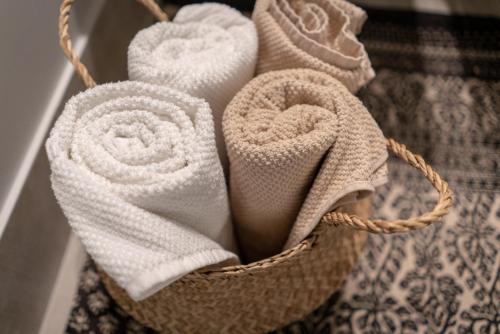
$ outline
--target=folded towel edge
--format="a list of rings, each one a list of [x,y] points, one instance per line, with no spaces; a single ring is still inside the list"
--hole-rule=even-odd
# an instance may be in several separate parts
[[[169,261],[149,271],[142,273],[126,285],[125,289],[131,298],[137,302],[145,299],[189,273],[197,269],[222,262],[237,257],[236,255],[223,249],[208,249],[192,254],[188,256],[184,256],[174,261]]]

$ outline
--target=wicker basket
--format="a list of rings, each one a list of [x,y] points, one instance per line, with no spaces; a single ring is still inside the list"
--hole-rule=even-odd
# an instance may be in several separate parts
[[[404,146],[389,138],[386,145],[394,154],[421,172],[439,193],[439,199],[433,210],[418,217],[393,221],[370,220],[371,198],[325,215],[317,227],[308,238],[295,247],[270,258],[246,265],[205,268],[189,274],[145,300],[136,303],[102,271],[101,275],[106,287],[118,304],[139,322],[158,331],[168,333],[262,333],[273,330],[300,319],[322,304],[330,295],[338,289],[347,276],[360,253],[366,239],[366,232],[379,233],[405,232],[425,227],[447,214],[452,204],[452,193],[447,184],[420,156],[413,154]],[[73,51],[68,29],[70,7],[75,0],[63,0],[60,10],[59,24],[60,42],[62,48],[88,88],[95,86],[95,82]],[[159,20],[167,20],[167,15],[151,0],[139,0]]]

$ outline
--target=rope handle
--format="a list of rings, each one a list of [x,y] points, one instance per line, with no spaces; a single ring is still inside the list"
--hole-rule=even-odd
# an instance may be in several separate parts
[[[339,212],[331,212],[323,215],[322,222],[336,226],[348,226],[354,229],[367,231],[373,233],[390,233],[405,232],[423,228],[440,219],[448,213],[452,205],[452,192],[449,188],[447,183],[427,164],[421,156],[414,154],[407,149],[405,145],[399,143],[392,139],[387,139],[387,148],[397,156],[421,172],[439,193],[439,198],[437,203],[433,210],[420,216],[403,220],[402,219],[390,221],[364,219],[358,216]],[[70,9],[75,0],[63,0],[60,8],[59,27],[60,46],[88,88],[94,87],[96,83],[73,50],[71,40],[68,29]],[[136,0],[141,3],[160,21],[164,21],[168,20],[167,14],[152,0]]]
[[[452,204],[452,192],[449,188],[447,182],[442,179],[424,160],[421,156],[414,154],[406,148],[406,146],[397,142],[393,139],[387,139],[386,143],[389,150],[393,152],[398,157],[421,172],[437,191],[439,195],[438,201],[432,211],[423,214],[417,217],[406,219],[401,219],[390,221],[364,219],[358,216],[339,212],[329,212],[323,216],[322,222],[336,226],[348,226],[354,229],[361,230],[373,233],[384,233],[388,234],[393,233],[406,232],[423,228],[428,226],[448,214]]]
[[[60,46],[67,57],[74,66],[76,71],[84,82],[86,87],[89,88],[95,87],[96,83],[89,73],[87,68],[81,61],[74,51],[69,31],[69,20],[71,7],[76,0],[63,0],[60,7],[60,11],[58,23],[59,37]],[[150,11],[157,20],[164,21],[168,20],[168,16],[158,5],[154,0],[136,0]]]

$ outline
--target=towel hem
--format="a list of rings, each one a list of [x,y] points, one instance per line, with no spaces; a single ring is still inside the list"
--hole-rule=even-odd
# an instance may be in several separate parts
[[[140,301],[149,297],[165,287],[189,273],[195,270],[206,266],[215,264],[237,256],[223,249],[212,249],[185,256],[174,261],[169,261],[154,269],[140,275],[127,284],[125,288],[131,298],[135,301]]]

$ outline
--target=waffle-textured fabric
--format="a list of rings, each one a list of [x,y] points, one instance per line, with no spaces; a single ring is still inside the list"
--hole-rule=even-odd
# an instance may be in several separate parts
[[[158,23],[139,32],[132,41],[128,50],[128,71],[130,79],[165,85],[186,92],[191,95],[205,99],[210,105],[213,112],[217,146],[224,169],[227,170],[227,158],[221,129],[222,115],[227,105],[234,96],[254,75],[257,56],[257,35],[254,23],[236,10],[222,4],[212,3],[186,5],[180,9],[172,22],[164,22]]]
[[[354,96],[337,80],[326,74],[306,69],[269,72],[256,77],[239,92],[228,106],[224,114],[223,129],[230,161],[230,200],[241,252],[247,260],[256,260],[276,254],[283,249],[295,246],[311,232],[325,213],[346,202],[359,199],[387,181],[386,160],[388,156],[384,136],[376,123],[361,102]]]
[[[135,300],[143,299],[195,269],[234,258],[234,242],[227,193],[221,165],[216,152],[211,112],[208,104],[202,100],[166,87],[138,82],[126,81],[98,86],[77,95],[69,100],[51,132],[46,144],[52,172],[51,179],[53,190],[71,226],[95,261]]]
[[[362,9],[343,0],[257,0],[253,16],[257,28],[259,40],[259,55],[257,69],[258,74],[274,70],[301,68],[308,68],[327,73],[342,82],[351,92],[355,92],[373,78],[375,74],[364,47],[357,39],[355,35],[359,33],[367,17]]]

